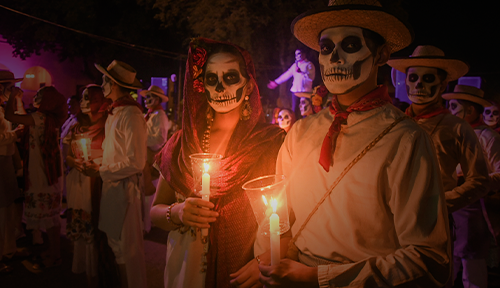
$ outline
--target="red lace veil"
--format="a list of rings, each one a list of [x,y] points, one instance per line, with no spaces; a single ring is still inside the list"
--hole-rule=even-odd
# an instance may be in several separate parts
[[[249,120],[240,120],[237,125],[228,143],[219,173],[222,185],[218,193],[210,198],[220,216],[210,227],[210,247],[207,257],[208,263],[207,268],[206,287],[229,287],[229,274],[235,272],[253,259],[253,243],[256,235],[257,225],[250,204],[241,186],[246,182],[257,177],[274,173],[276,157],[285,135],[284,131],[277,126],[265,123],[258,90],[255,79],[254,65],[248,52],[240,47],[232,44],[197,37],[191,42],[187,60],[184,87],[184,101],[182,129],[171,137],[156,159],[162,175],[174,190],[187,197],[192,195],[193,180],[189,155],[202,152],[201,139],[207,124],[206,119],[208,104],[204,91],[203,80],[204,65],[214,46],[222,44],[229,45],[237,49],[242,55],[246,65],[246,71],[254,88],[248,97],[252,112]]]

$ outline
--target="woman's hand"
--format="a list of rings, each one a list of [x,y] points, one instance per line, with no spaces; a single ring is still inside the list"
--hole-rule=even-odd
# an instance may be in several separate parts
[[[84,166],[83,165],[83,161],[80,159],[76,159],[71,156],[67,156],[66,159],[66,163],[69,167],[77,169],[79,172],[83,173]]]
[[[83,162],[83,166],[84,168],[83,172],[86,176],[91,177],[96,177],[100,176],[99,170],[100,166],[92,161],[93,160],[91,160]]]
[[[249,287],[253,288],[262,287],[262,285],[259,281],[259,277],[260,273],[258,263],[256,259],[253,259],[235,273],[230,274],[231,281],[230,282],[231,286],[242,288],[249,288]]]
[[[180,222],[185,225],[188,226],[200,228],[210,228],[209,223],[216,221],[216,217],[218,217],[219,213],[214,211],[208,210],[214,208],[214,204],[208,201],[203,200],[200,198],[195,198],[189,197],[183,202],[173,207],[172,212],[173,216],[179,220],[173,219],[174,224]]]
[[[259,265],[260,275],[260,282],[266,287],[291,287],[289,288],[298,287],[319,287],[317,272],[317,267],[309,267],[299,262],[288,259],[282,259],[278,265],[271,266]]]

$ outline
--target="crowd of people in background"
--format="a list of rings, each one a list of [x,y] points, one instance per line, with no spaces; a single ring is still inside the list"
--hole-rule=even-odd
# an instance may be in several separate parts
[[[0,273],[10,273],[9,258],[29,257],[31,271],[40,272],[62,264],[60,244],[61,217],[66,218],[66,237],[73,242],[73,273],[86,273],[88,287],[147,287],[144,236],[153,225],[168,232],[164,287],[391,287],[399,285],[415,287],[452,287],[460,272],[464,287],[488,287],[488,267],[498,267],[500,224],[498,194],[500,187],[500,107],[495,101],[488,101],[479,86],[455,85],[453,92],[445,93],[449,83],[467,74],[469,66],[461,60],[446,57],[444,51],[431,45],[418,46],[409,57],[390,58],[391,54],[408,46],[413,40],[410,26],[403,16],[374,0],[330,1],[328,8],[300,15],[293,21],[292,32],[306,46],[318,52],[322,84],[313,88],[315,69],[302,48],[295,51],[295,63],[284,73],[266,86],[271,90],[293,77],[290,103],[276,106],[271,121],[266,121],[251,55],[243,48],[228,42],[195,37],[190,43],[184,82],[182,123],[176,132],[162,105],[170,99],[159,86],[143,87],[133,66],[115,59],[108,66],[94,65],[102,75],[102,83],[90,83],[68,99],[52,86],[40,88],[32,100],[35,110],[25,111],[22,90],[15,86],[23,79],[6,70],[0,70]],[[261,233],[243,184],[253,179],[274,174],[285,175],[291,228],[280,236],[280,262],[271,264],[269,241]],[[211,175],[216,186],[207,202],[197,190],[191,155],[220,155],[218,171]],[[377,84],[378,67],[387,64],[404,74],[409,104],[390,97],[387,86]],[[47,233],[48,249],[39,255],[30,255],[29,249],[16,247],[16,239],[25,229],[33,231],[33,244],[42,242],[41,232]],[[139,94],[144,98],[144,107],[133,97]],[[64,197],[67,210],[61,211]]]

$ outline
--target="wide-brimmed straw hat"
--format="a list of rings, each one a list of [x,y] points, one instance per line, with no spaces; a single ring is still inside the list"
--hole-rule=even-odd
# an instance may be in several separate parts
[[[102,73],[111,79],[115,82],[120,86],[130,89],[139,89],[144,88],[142,84],[136,77],[137,72],[134,68],[127,64],[121,61],[117,60],[113,60],[108,66],[109,67],[105,68],[98,64],[95,64],[95,67]]]
[[[25,78],[15,78],[13,73],[11,71],[7,70],[0,70],[0,83],[8,83],[12,82],[14,83],[22,81]]]
[[[328,7],[309,11],[302,14],[295,18],[291,25],[291,29],[296,38],[312,49],[319,51],[319,37],[321,32],[326,29],[341,26],[350,26],[364,28],[380,34],[386,41],[392,53],[400,50],[408,46],[413,41],[413,33],[411,27],[403,17],[402,13],[389,11],[388,7],[384,7],[376,0],[329,0]]]
[[[409,67],[423,67],[438,68],[447,72],[447,81],[453,81],[463,76],[468,72],[469,68],[468,64],[463,61],[457,59],[445,57],[445,53],[440,49],[431,45],[422,45],[417,47],[409,57],[402,57],[392,58],[386,63],[390,66],[401,72],[405,73]]]
[[[142,90],[139,94],[145,97],[148,92],[153,94],[161,98],[163,102],[167,102],[168,100],[168,96],[165,95],[163,89],[158,86],[154,85],[152,85],[146,90]]]
[[[481,105],[484,107],[488,107],[493,105],[484,98],[484,91],[480,89],[473,86],[465,85],[456,85],[453,92],[444,94],[442,96],[443,99],[448,100],[457,99],[470,101]]]

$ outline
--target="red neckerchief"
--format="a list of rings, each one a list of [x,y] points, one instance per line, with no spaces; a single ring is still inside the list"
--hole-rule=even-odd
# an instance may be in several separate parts
[[[422,114],[415,116],[411,105],[406,109],[405,114],[411,117],[415,120],[417,121],[420,119],[427,119],[442,114],[447,114],[452,113],[447,109],[439,105],[440,106],[433,106],[423,112]]]
[[[392,102],[385,85],[380,85],[380,86],[361,98],[355,103],[349,106],[346,111],[343,111],[340,106],[336,95],[333,96],[331,103],[329,107],[330,111],[333,115],[334,119],[324,140],[322,145],[319,162],[322,167],[328,172],[331,164],[337,138],[342,124],[351,112],[358,111],[362,112],[371,110]]]
[[[145,118],[146,121],[148,121],[150,117],[152,112],[157,111],[163,109],[160,107],[158,108],[152,109],[148,109],[148,111],[144,118]]]
[[[112,110],[113,112],[114,108],[124,106],[135,106],[139,108],[141,112],[143,111],[143,107],[135,100],[129,95],[128,95],[118,99],[111,104],[108,109],[108,113],[109,115],[113,115]]]
[[[486,125],[481,117],[477,117],[479,118],[475,121],[469,124],[473,127],[471,128],[475,128],[479,126]]]

